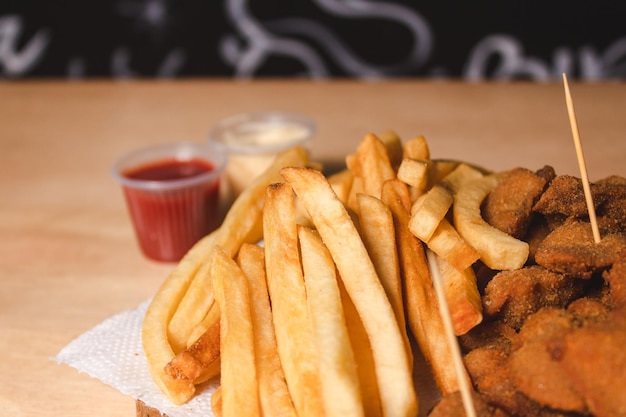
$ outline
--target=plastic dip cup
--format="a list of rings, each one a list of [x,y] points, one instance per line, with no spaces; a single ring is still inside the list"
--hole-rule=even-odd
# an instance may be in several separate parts
[[[209,135],[209,142],[224,149],[228,154],[229,163],[226,172],[226,184],[231,199],[237,196],[260,174],[271,164],[277,153],[296,146],[304,146],[313,136],[316,126],[314,121],[307,116],[295,113],[273,111],[265,112],[241,114],[230,117],[219,122],[211,131]]]
[[[226,155],[223,150],[209,144],[199,144],[188,142],[181,142],[157,145],[137,150],[124,155],[115,162],[112,169],[113,176],[122,186],[129,212],[140,248],[145,256],[154,260],[174,262],[180,260],[187,251],[201,238],[216,228],[219,221],[219,188],[221,175],[226,165]]]

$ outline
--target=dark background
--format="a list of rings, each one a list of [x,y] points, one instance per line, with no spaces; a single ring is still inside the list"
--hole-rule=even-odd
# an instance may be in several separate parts
[[[254,78],[286,76],[316,78],[341,77],[368,78],[403,77],[440,77],[466,79],[530,79],[540,81],[559,78],[564,71],[569,77],[587,80],[626,79],[626,1],[513,1],[509,0],[441,1],[249,0],[0,0],[0,77],[11,79],[52,77],[69,78],[233,77]],[[333,54],[333,48],[343,50],[343,57]],[[282,48],[297,48],[295,55]],[[419,22],[420,32],[410,25]]]

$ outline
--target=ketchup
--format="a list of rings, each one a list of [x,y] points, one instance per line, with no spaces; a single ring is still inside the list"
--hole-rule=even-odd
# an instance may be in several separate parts
[[[212,163],[201,159],[180,160],[171,158],[159,160],[126,170],[121,174],[128,179],[146,182],[146,187],[132,188],[124,185],[124,192],[130,213],[134,220],[134,226],[142,251],[150,258],[165,261],[178,261],[201,238],[215,229],[218,222],[219,177],[206,175],[216,169]],[[156,187],[150,187],[151,180]]]
[[[213,171],[214,167],[210,162],[200,159],[180,160],[172,158],[149,163],[126,171],[122,174],[128,178],[133,179],[151,181],[163,181],[178,180],[197,176],[209,172]]]

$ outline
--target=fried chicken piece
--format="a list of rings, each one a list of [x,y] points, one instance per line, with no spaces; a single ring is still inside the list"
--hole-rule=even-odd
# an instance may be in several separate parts
[[[587,206],[581,179],[573,176],[565,175],[559,175],[552,180],[547,188],[533,207],[533,210],[547,216],[557,214],[566,217],[573,217],[580,218],[588,215]],[[606,197],[598,192],[598,186],[595,184],[591,184],[591,191],[594,198],[594,202],[596,206],[604,202]]]
[[[626,306],[624,302],[626,277],[626,251],[620,253],[611,270],[604,274],[610,286],[611,307],[593,298],[580,299],[574,302],[565,310],[550,308],[543,309],[528,318],[521,330],[510,355],[508,372],[516,387],[525,395],[543,405],[556,409],[591,414],[597,417],[614,417],[626,415],[626,391],[622,385],[626,369]]]
[[[626,178],[615,176],[611,176],[597,182],[596,185],[600,188],[600,192],[607,196],[604,202],[597,210],[597,215],[599,227],[603,234],[619,233],[626,234]]]
[[[617,417],[626,415],[626,390],[623,384],[626,373],[626,329],[625,310],[615,310],[609,319],[589,324],[566,335],[563,341],[564,353],[561,362],[561,367],[568,378],[572,387],[582,398],[587,409],[596,417]]]
[[[626,351],[623,347],[626,343],[626,311],[616,309],[605,319],[589,317],[582,321],[571,312],[558,309],[544,309],[529,318],[520,333],[521,346],[512,352],[509,361],[509,374],[516,389],[541,405],[560,410],[579,413],[590,413],[597,417],[614,417],[626,415],[626,399],[624,395],[623,378],[626,373]]]
[[[579,320],[596,321],[606,320],[610,312],[609,307],[600,299],[588,297],[584,297],[574,301],[567,307],[567,311],[573,314],[574,317]]]
[[[593,308],[587,305],[585,325],[566,335],[564,342],[565,351],[562,361],[562,366],[577,391],[583,396],[588,409],[597,417],[614,417],[626,415],[626,390],[623,385],[624,375],[626,375],[626,309],[626,251],[622,251],[610,271],[604,274],[610,289],[609,297],[613,308],[609,313],[597,306]]]
[[[476,326],[467,333],[459,337],[459,342],[461,347],[464,352],[468,352],[475,349],[487,347],[495,347],[508,352],[518,335],[515,329],[500,321],[483,321],[480,325]]]
[[[547,185],[548,184],[553,180],[557,176],[555,171],[553,167],[548,165],[547,165],[542,168],[536,171],[535,174],[545,180]]]
[[[531,224],[527,233],[523,240],[529,244],[529,253],[526,264],[531,265],[535,263],[535,256],[539,247],[544,240],[554,228],[554,227],[549,224],[545,217],[541,215],[537,215],[532,219]]]
[[[486,198],[482,207],[482,215],[485,221],[494,227],[520,240],[527,233],[532,217],[532,208],[541,195],[547,183],[546,179],[525,168],[515,168],[508,172],[504,178]]]
[[[458,391],[446,396],[440,401],[437,404],[429,414],[429,417],[457,417],[465,415],[465,411],[462,398]],[[478,393],[474,393],[472,397],[477,417],[507,417],[510,415],[503,410],[488,403],[487,399],[482,395]]]
[[[595,244],[590,223],[572,220],[566,222],[549,234],[539,246],[535,255],[536,263],[545,267],[549,270],[583,278],[589,278],[595,273],[609,268],[615,261],[619,252],[626,248],[626,235],[613,234],[602,237],[601,243]]]
[[[544,215],[551,224],[558,224],[569,218],[588,219],[588,211],[581,179],[572,176],[562,175],[555,178],[549,185],[535,205],[533,210]],[[600,230],[603,234],[626,233],[626,179],[618,176],[611,176],[590,185],[592,197]]]
[[[531,266],[516,270],[500,272],[487,284],[483,298],[483,309],[485,317],[501,319],[505,323],[515,329],[519,329],[529,315],[546,306],[550,306],[564,308],[568,303],[582,295],[583,291],[583,284],[581,280],[569,277],[559,273],[552,272],[540,266]]]
[[[533,210],[547,216],[556,214],[568,217],[580,217],[587,214],[587,208],[581,179],[567,175],[559,175],[551,181],[548,187],[534,206]]]
[[[617,254],[617,260],[609,271],[604,274],[604,279],[608,282],[610,289],[610,296],[613,308],[622,310],[626,308],[626,250],[623,250]]]
[[[507,367],[514,385],[517,389],[543,406],[547,406],[567,411],[584,412],[586,409],[584,400],[573,386],[568,375],[562,368],[559,362],[563,355],[564,349],[562,338],[574,329],[576,325],[573,315],[562,309],[554,308],[544,308],[529,317],[520,332],[520,346],[512,351]]]
[[[483,348],[474,349],[463,358],[476,390],[490,403],[512,415],[521,416],[532,416],[539,415],[540,405],[530,399],[519,391],[509,373],[508,361],[509,355],[508,351],[499,347],[492,346]]]

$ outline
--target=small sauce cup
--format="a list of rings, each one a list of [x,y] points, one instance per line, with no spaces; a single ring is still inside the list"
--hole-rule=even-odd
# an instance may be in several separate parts
[[[310,118],[302,114],[274,111],[241,114],[230,117],[219,122],[209,133],[209,143],[214,144],[227,152],[229,162],[225,172],[226,186],[229,190],[224,190],[228,195],[224,198],[231,199],[236,198],[247,186],[271,164],[275,156],[280,152],[296,146],[305,146],[312,138],[316,128],[315,122]]]
[[[215,229],[220,221],[219,207],[220,179],[227,162],[227,157],[224,150],[214,146],[189,142],[180,142],[156,145],[133,151],[119,158],[112,167],[113,177],[121,184],[138,243],[144,255],[153,260],[169,262],[179,261],[190,248],[201,238]]]

